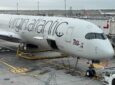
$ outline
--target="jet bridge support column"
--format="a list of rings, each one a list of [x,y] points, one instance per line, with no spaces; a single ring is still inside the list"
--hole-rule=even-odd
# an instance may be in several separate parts
[[[77,59],[75,64],[74,71],[76,70],[78,63],[78,62],[80,58],[79,57],[75,58]]]

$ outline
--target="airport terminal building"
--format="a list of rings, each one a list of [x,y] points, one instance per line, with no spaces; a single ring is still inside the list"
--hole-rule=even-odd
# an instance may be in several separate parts
[[[46,16],[44,15],[53,16],[65,16],[65,15],[70,17],[74,17],[87,16],[102,16],[100,17],[105,16],[103,17],[107,16],[105,17],[110,16],[115,16],[115,10],[108,10],[110,9],[104,10],[75,10],[69,9],[71,10],[38,10],[40,11],[36,10],[0,10],[0,14],[4,13],[5,14],[16,14],[31,15],[39,15]]]

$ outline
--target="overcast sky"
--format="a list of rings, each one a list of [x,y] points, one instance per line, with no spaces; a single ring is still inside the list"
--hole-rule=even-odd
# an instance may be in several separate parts
[[[67,4],[67,8],[68,10],[71,6],[73,9],[115,9],[115,0],[66,0]],[[16,9],[16,5],[17,6],[16,4],[18,1],[19,5],[19,9],[25,9],[36,10],[38,7],[37,8],[38,4],[37,5],[38,1],[38,0],[0,0],[0,9],[5,10],[3,9],[8,9],[8,10],[12,9]],[[62,9],[63,11],[64,7],[64,0],[39,0],[39,4],[39,9],[43,10],[56,9]]]

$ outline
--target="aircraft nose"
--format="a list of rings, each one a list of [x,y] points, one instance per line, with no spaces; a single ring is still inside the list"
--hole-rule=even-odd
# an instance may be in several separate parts
[[[115,55],[114,52],[113,48],[111,50],[110,48],[107,52],[107,54],[109,57],[113,57]]]
[[[103,58],[113,58],[115,54],[114,51],[114,50],[109,40],[103,40],[105,41],[101,42],[100,46],[99,44],[97,48],[97,53],[99,53],[99,55]],[[99,48],[99,49],[98,50],[98,48]]]
[[[104,52],[105,57],[113,58],[115,54],[114,55],[114,51],[112,47],[111,49],[105,49]]]
[[[115,54],[114,53],[114,48],[113,50],[112,46],[107,46],[102,48],[105,48],[103,49],[99,47],[101,49],[97,49],[97,55],[101,57],[99,58],[113,58]]]

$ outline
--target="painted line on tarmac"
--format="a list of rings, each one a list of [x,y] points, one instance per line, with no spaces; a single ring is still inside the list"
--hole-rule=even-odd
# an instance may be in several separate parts
[[[10,71],[14,73],[27,74],[25,73],[29,70],[27,68],[15,67],[1,60],[0,61],[1,63],[10,68]]]

